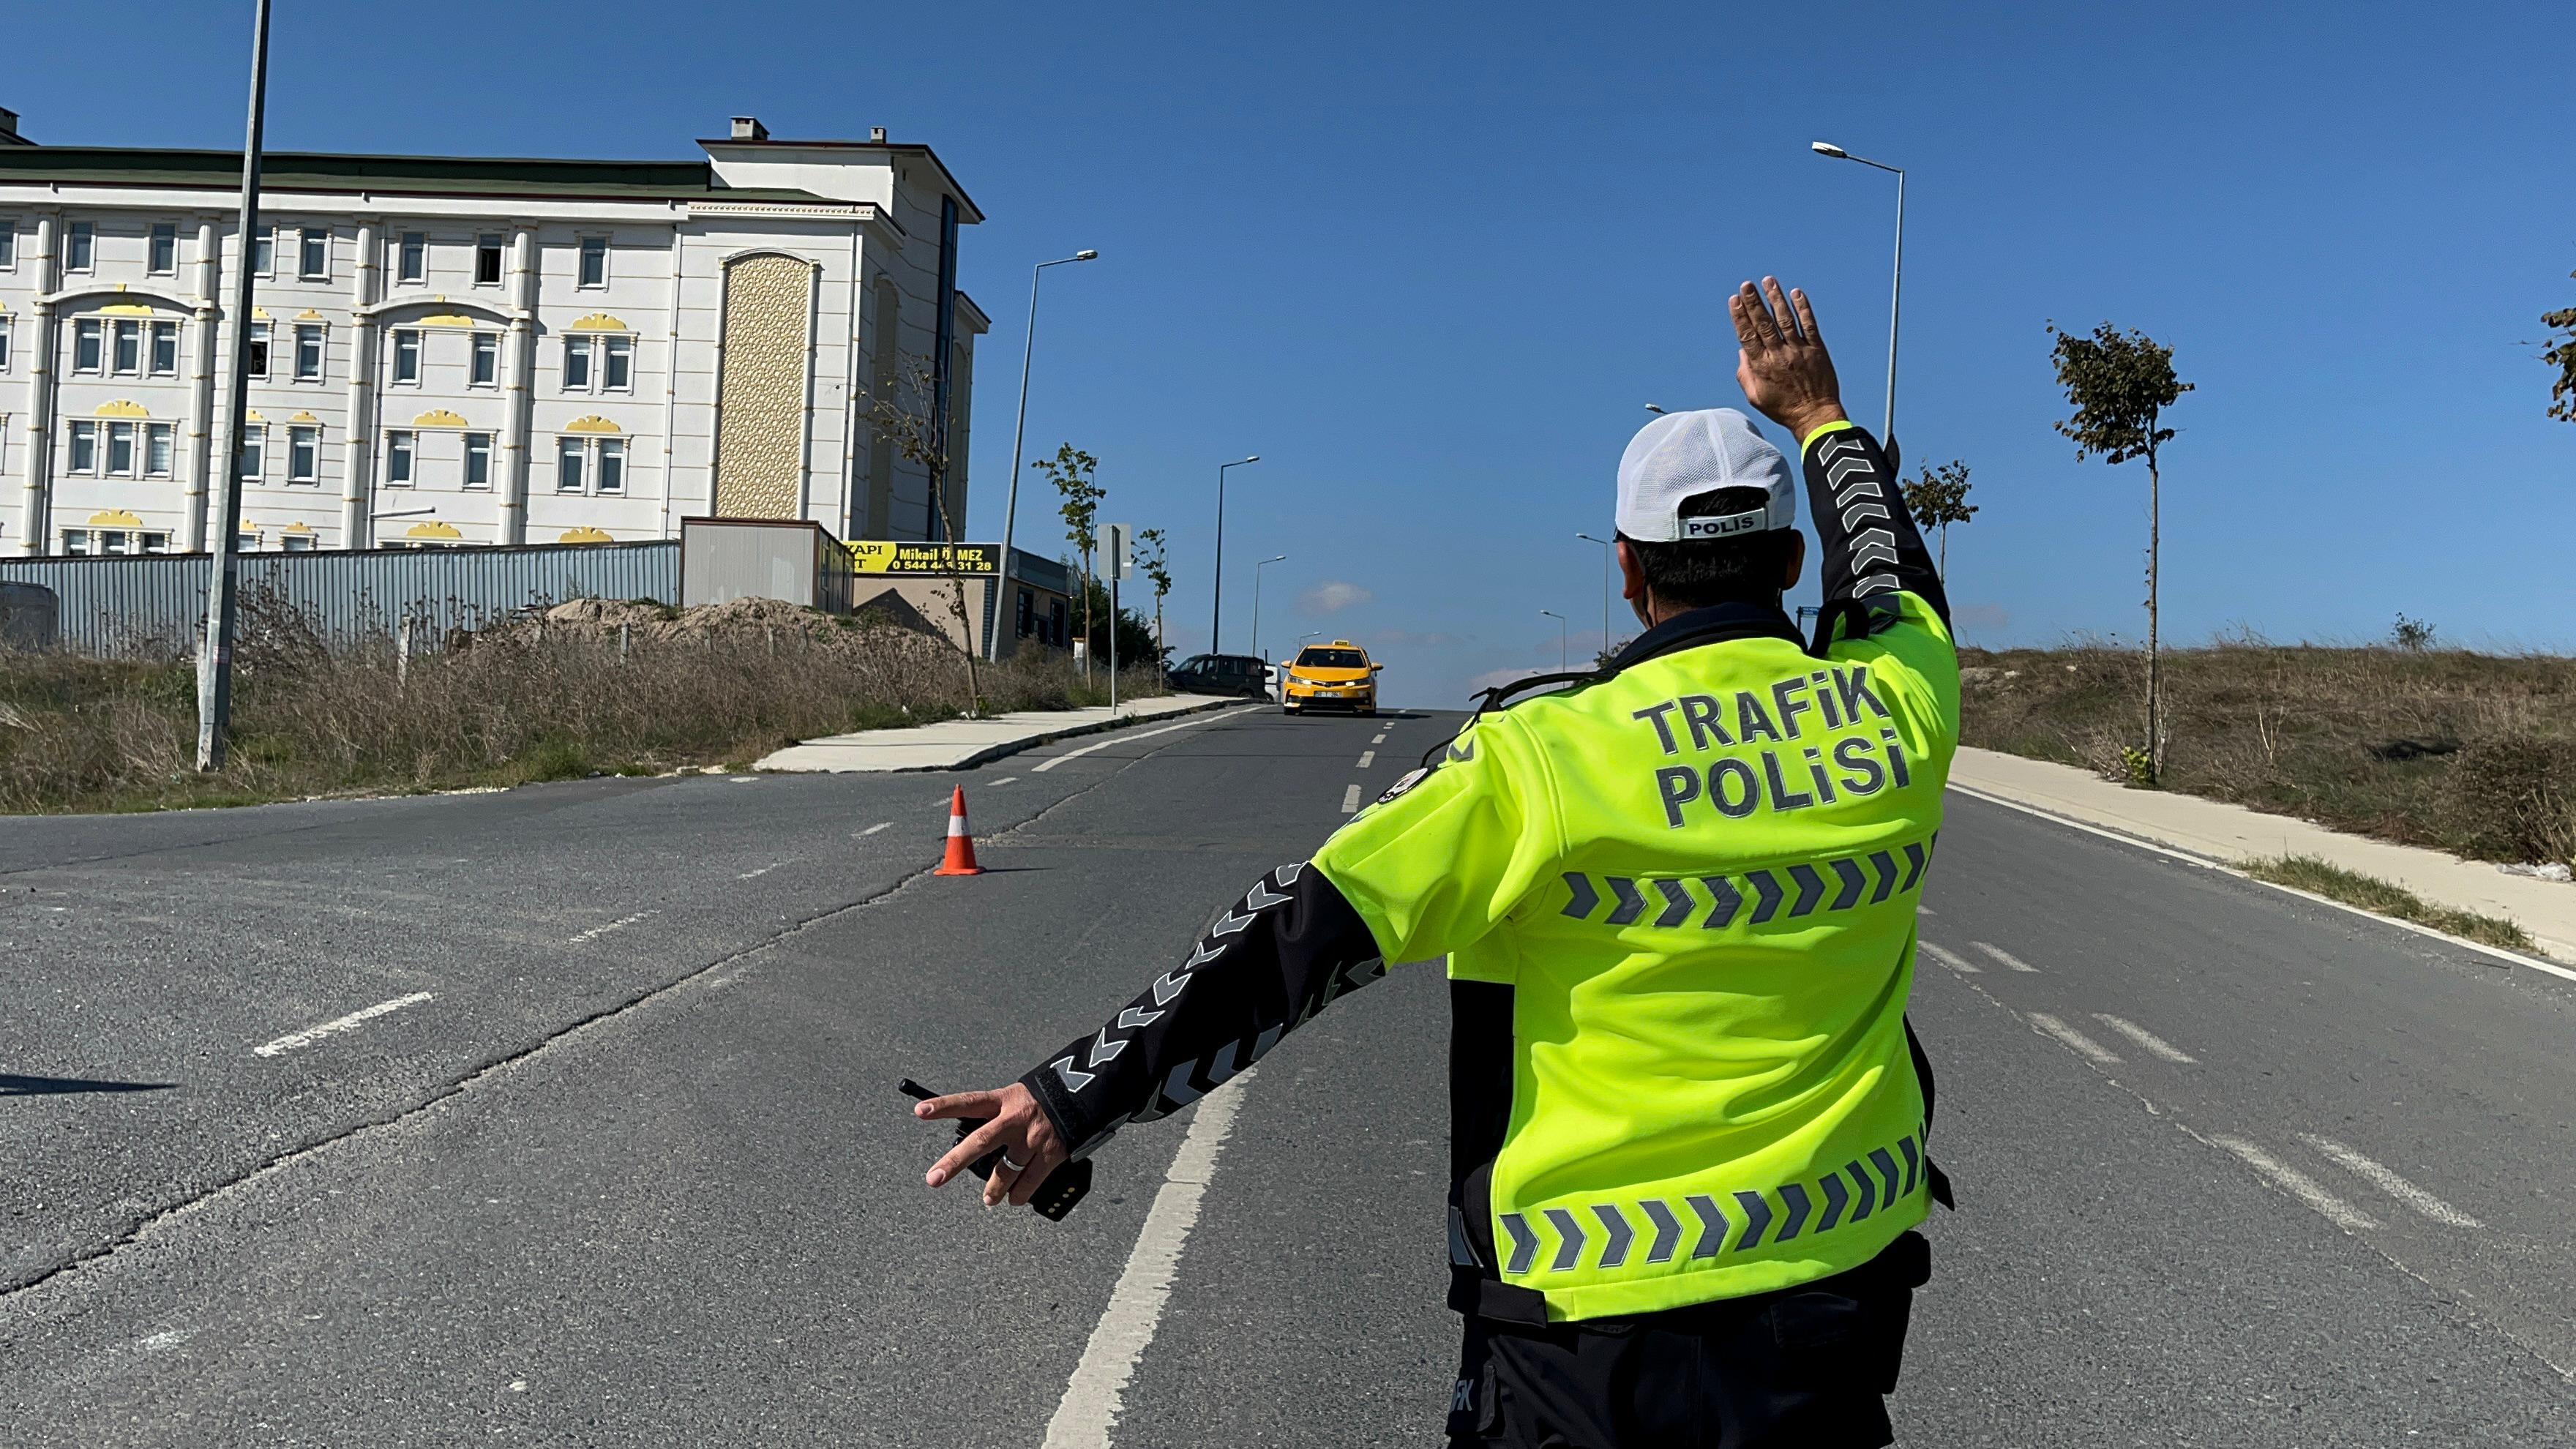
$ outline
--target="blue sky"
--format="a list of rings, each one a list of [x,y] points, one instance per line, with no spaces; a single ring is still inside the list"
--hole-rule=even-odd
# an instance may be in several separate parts
[[[1032,456],[1069,440],[1102,457],[1112,516],[1173,534],[1172,642],[1205,648],[1215,464],[1258,451],[1230,486],[1227,645],[1250,644],[1252,560],[1273,554],[1260,628],[1270,653],[1315,629],[1372,644],[1395,702],[1454,704],[1475,677],[1555,667],[1559,611],[1580,654],[1600,636],[1600,553],[1571,535],[1606,530],[1615,458],[1651,400],[1673,408],[1736,403],[1722,297],[1740,279],[1774,271],[1814,294],[1860,417],[1881,408],[1890,178],[1807,152],[1818,136],[1911,169],[1900,431],[1909,460],[1966,459],[1983,513],[1951,536],[1952,592],[1971,643],[2049,642],[2077,630],[2138,637],[2144,470],[2078,462],[2059,436],[2044,326],[2114,320],[2170,342],[2189,381],[2165,472],[2166,633],[2184,640],[2243,625],[2277,638],[2380,638],[2401,609],[2461,641],[2558,648],[2576,644],[2563,543],[2576,505],[2576,426],[2546,420],[2537,314],[2576,302],[2576,191],[2567,181],[2576,98],[2548,67],[2576,47],[2576,12],[2565,5],[2136,6],[910,5],[445,4],[428,30],[389,37],[358,7],[280,0],[269,138],[275,148],[684,157],[732,113],[757,112],[780,137],[863,136],[872,124],[935,146],[993,220],[968,232],[961,283],[998,319],[980,363],[973,533],[997,536],[1029,264],[1091,246],[1101,261],[1050,271],[1028,417]],[[0,95],[39,141],[237,145],[247,7],[88,3],[14,16]],[[1023,513],[1022,542],[1044,549],[1057,531],[1044,504]]]

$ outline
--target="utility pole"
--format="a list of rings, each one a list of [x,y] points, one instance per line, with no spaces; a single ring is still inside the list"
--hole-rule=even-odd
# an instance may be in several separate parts
[[[1118,706],[1118,629],[1120,614],[1120,584],[1132,571],[1131,543],[1132,531],[1127,524],[1108,523],[1100,526],[1100,546],[1108,579],[1111,610],[1109,637],[1110,669],[1110,706],[1114,719]]]
[[[253,311],[253,238],[258,224],[270,0],[255,0],[253,52],[236,244],[236,285],[231,318],[233,353],[227,408],[227,440],[219,488],[223,501],[209,545],[211,570],[204,641],[198,659],[198,770],[208,773],[222,768],[225,758],[231,701],[232,652],[237,620],[238,566],[236,547],[241,511],[241,456],[249,372],[249,326]]]
[[[1000,571],[995,588],[993,605],[987,612],[985,651],[987,659],[997,659],[1003,609],[1011,605],[1011,564],[1016,512],[1016,498],[1022,465],[1027,397],[1033,351],[1040,279],[1046,267],[1096,259],[1098,251],[1088,248],[1071,257],[1036,264],[1033,273],[1015,432],[1013,460],[1006,495],[1006,510]]]
[[[1226,471],[1233,467],[1258,462],[1260,455],[1250,455],[1244,459],[1222,464],[1219,469],[1217,500],[1212,598],[1211,632],[1209,653],[1221,653],[1221,618],[1224,497]]]

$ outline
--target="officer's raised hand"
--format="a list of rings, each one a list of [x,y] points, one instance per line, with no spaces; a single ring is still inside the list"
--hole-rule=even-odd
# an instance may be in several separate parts
[[[1026,1205],[1044,1180],[1067,1161],[1069,1154],[1049,1117],[1025,1085],[1014,1083],[997,1091],[976,1091],[940,1096],[917,1104],[915,1116],[927,1120],[991,1118],[961,1141],[928,1170],[925,1180],[931,1188],[941,1187],[987,1153],[1000,1149],[1003,1155],[984,1184],[983,1201],[988,1208],[1007,1200],[1014,1205]]]
[[[1760,291],[1748,280],[1729,300],[1730,314],[1741,346],[1736,377],[1746,397],[1755,408],[1803,442],[1816,428],[1845,419],[1837,377],[1807,296],[1800,289],[1784,293],[1776,278],[1764,277]]]

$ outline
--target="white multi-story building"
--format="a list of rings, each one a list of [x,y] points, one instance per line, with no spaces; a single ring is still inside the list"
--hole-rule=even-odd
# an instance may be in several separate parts
[[[0,110],[0,549],[19,554],[186,551],[203,547],[225,432],[235,273],[247,253],[254,279],[241,546],[270,549],[628,540],[674,536],[683,515],[809,519],[846,538],[938,539],[964,517],[973,343],[989,321],[954,285],[958,228],[982,216],[929,147],[885,140],[784,142],[742,117],[697,160],[654,162],[268,153],[258,225],[246,250],[237,236],[239,153],[33,145]],[[929,474],[868,418],[876,396],[930,418],[947,406],[945,508],[934,506]]]

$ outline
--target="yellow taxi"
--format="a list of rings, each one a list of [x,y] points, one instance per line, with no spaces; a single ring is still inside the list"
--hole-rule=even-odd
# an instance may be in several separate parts
[[[1371,661],[1363,648],[1344,638],[1304,648],[1285,666],[1281,688],[1283,711],[1291,715],[1310,711],[1344,709],[1371,716],[1377,712],[1376,675],[1384,666]]]

